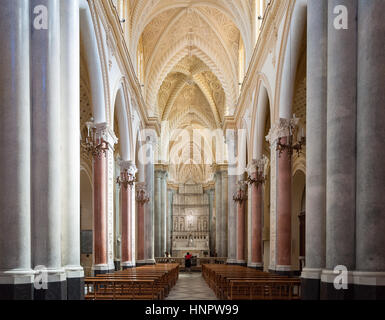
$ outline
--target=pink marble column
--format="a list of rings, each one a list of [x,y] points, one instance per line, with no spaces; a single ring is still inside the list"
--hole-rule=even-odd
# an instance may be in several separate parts
[[[127,185],[122,187],[121,191],[122,201],[122,241],[121,240],[122,247],[122,263],[124,269],[125,264],[132,262],[131,237],[131,186]]]
[[[107,156],[105,151],[100,151],[100,153],[94,155],[94,169],[93,173],[94,177],[94,193],[93,197],[94,207],[94,230],[93,234],[94,250],[94,264],[93,269],[95,273],[104,273],[108,271],[107,250],[107,206],[106,208],[107,184],[106,178],[107,170]]]
[[[122,171],[120,177],[117,178],[117,182],[121,187],[121,203],[122,225],[122,265],[123,269],[125,269],[133,266],[132,260],[132,193],[132,189],[135,179],[136,167],[130,161],[121,163]]]
[[[233,198],[234,201],[237,202],[237,264],[246,264],[245,257],[245,204],[247,199],[246,186],[246,182],[240,181],[242,182],[238,182],[239,187],[236,193]]]
[[[277,200],[277,271],[284,272],[290,272],[291,268],[291,160],[288,149],[284,149],[278,158],[278,170],[277,193],[278,191]],[[281,138],[281,144],[286,144],[289,140],[285,137]]]
[[[254,172],[251,176],[252,181],[251,186],[252,189],[251,194],[252,197],[251,202],[251,223],[252,227],[251,244],[251,259],[252,264],[258,268],[262,268],[262,232],[262,187],[261,183],[257,181],[258,173]]]
[[[149,202],[149,197],[147,192],[145,188],[142,184],[137,184],[136,196],[137,208],[138,233],[137,254],[137,264],[145,264],[145,250],[144,246],[145,240],[145,225],[144,216],[145,212],[144,207],[147,202]]]

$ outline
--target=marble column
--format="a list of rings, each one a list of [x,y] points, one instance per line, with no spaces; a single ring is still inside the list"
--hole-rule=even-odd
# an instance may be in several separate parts
[[[34,276],[31,267],[31,207],[30,190],[31,186],[30,173],[30,135],[31,131],[30,120],[30,50],[29,46],[30,28],[30,14],[29,0],[16,0],[12,1],[3,1],[0,13],[0,42],[2,46],[0,64],[0,142],[3,152],[0,162],[0,258],[0,300],[12,300],[33,299],[33,284]]]
[[[234,202],[237,204],[237,219],[236,223],[237,229],[236,238],[237,242],[236,253],[236,264],[246,266],[245,253],[245,237],[246,233],[245,224],[245,211],[247,196],[247,185],[245,181],[238,181],[237,186],[237,190],[233,197]]]
[[[351,299],[353,291],[352,280],[352,272],[355,268],[355,247],[356,237],[355,233],[356,189],[356,118],[357,54],[357,0],[329,0],[328,5],[328,40],[327,97],[327,153],[326,215],[326,269],[322,270],[321,281],[321,299]],[[345,266],[349,272],[348,277],[348,290],[335,290],[334,281],[337,275],[333,271],[335,267],[341,265]],[[334,24],[336,17],[333,9],[338,5],[346,6],[348,13],[348,29],[336,29]]]
[[[222,210],[221,221],[221,239],[222,243],[221,245],[222,249],[221,256],[223,257],[227,257],[228,255],[228,208],[229,200],[231,200],[231,197],[229,197],[228,192],[228,171],[226,170],[222,172],[221,176],[222,182],[221,181],[222,195],[222,202],[221,206]]]
[[[227,232],[228,237],[227,264],[237,264],[237,221],[238,209],[237,202],[232,200],[234,195],[237,191],[237,181],[239,177],[234,174],[230,175],[229,173],[228,178],[228,197],[226,197],[230,200],[228,203],[228,234]],[[229,172],[231,172],[231,169],[229,165]]]
[[[154,205],[153,196],[150,196],[149,201],[145,205],[145,221],[144,219],[145,227],[145,256],[146,264],[155,264],[154,253]],[[147,157],[146,161],[145,170],[146,188],[149,195],[154,195],[154,149],[156,145],[156,141],[155,136],[151,135],[146,137],[146,153]]]
[[[121,196],[121,206],[122,228],[121,242],[122,252],[122,268],[125,269],[130,268],[134,266],[133,262],[133,258],[132,247],[133,249],[132,241],[133,237],[132,232],[132,220],[133,222],[132,214],[132,190],[135,179],[135,174],[137,171],[136,166],[130,161],[122,161],[120,164],[122,172],[116,181],[120,184]]]
[[[154,175],[154,239],[155,239],[154,243],[154,247],[155,257],[162,257],[163,255],[161,249],[162,219],[162,204],[161,206],[162,179],[163,171],[159,170],[155,170]]]
[[[107,191],[107,180],[106,176],[107,170],[107,158],[105,150],[93,155],[93,207],[94,211],[93,222],[94,225],[93,234],[94,262],[92,268],[94,275],[99,274],[108,273],[107,248],[107,207],[106,203]],[[107,148],[107,142],[102,142],[102,147]]]
[[[385,152],[383,145],[385,138],[384,120],[385,116],[385,55],[385,40],[383,36],[385,32],[385,25],[383,15],[385,11],[385,2],[380,0],[363,1],[358,0],[358,77],[357,100],[357,174],[356,191],[357,195],[356,222],[356,270],[353,274],[354,280],[354,291],[355,299],[385,299],[385,202],[384,192],[385,188],[385,168],[384,164]]]
[[[167,189],[168,197],[168,201],[167,220],[167,245],[166,250],[170,255],[172,251],[172,240],[173,220],[173,198],[175,191],[171,189],[169,189],[168,191]]]
[[[277,192],[277,262],[276,269],[277,273],[286,274],[291,273],[291,156],[286,148],[278,157],[278,169]],[[288,134],[281,137],[281,143],[286,144],[288,141]],[[280,120],[286,122],[285,118]]]
[[[167,227],[168,229],[167,222],[167,184],[168,172],[164,171],[162,182],[161,196],[162,216],[162,229],[161,240],[162,246],[161,244],[161,249],[162,257],[164,254],[167,250]]]
[[[80,264],[80,148],[78,147],[80,139],[79,133],[80,121],[80,43],[79,10],[79,0],[72,1],[60,1],[61,35],[61,46],[60,50],[61,56],[61,119],[62,125],[61,129],[63,146],[62,157],[62,185],[61,189],[63,214],[62,219],[62,261],[66,272],[67,284],[67,296],[68,300],[75,300],[84,299],[84,271]]]
[[[214,203],[214,199],[215,189],[210,189],[208,190],[209,204],[209,225],[210,239],[209,243],[210,251],[210,256],[213,256],[215,249],[216,232],[215,225],[215,220]]]
[[[314,300],[320,298],[320,284],[321,272],[325,265],[325,242],[326,232],[325,228],[326,212],[326,112],[327,74],[327,1],[308,0],[307,55],[307,123],[306,178],[306,225],[305,266],[301,275],[301,289],[302,299],[309,299]]]
[[[154,211],[154,228],[155,230],[154,235],[155,239],[154,248],[156,257],[163,257],[166,250],[167,230],[167,172],[163,165],[156,165],[155,172],[155,178]]]
[[[220,253],[222,253],[221,231],[222,225],[221,221],[222,213],[222,184],[221,173],[220,171],[216,171],[214,175],[215,183],[215,191],[216,213],[216,226],[215,224],[216,232],[216,239],[215,254],[220,257]]]
[[[149,202],[150,198],[148,193],[146,189],[146,186],[144,182],[136,184],[136,192],[137,214],[137,228],[138,232],[137,237],[137,254],[136,265],[138,266],[147,264],[145,259],[146,255],[145,246],[145,235],[146,231],[145,224],[145,204]]]
[[[263,197],[263,192],[262,192],[264,180],[264,169],[266,158],[262,158],[261,160],[253,160],[251,165],[249,169],[249,182],[251,186],[251,234],[251,262],[249,266],[263,271],[262,246],[262,231]]]
[[[113,187],[110,182],[114,183],[113,172],[113,147],[117,141],[115,135],[110,127],[107,123],[99,123],[94,126],[95,135],[94,136],[94,142],[97,148],[93,153],[93,164],[94,186],[93,190],[94,212],[94,229],[93,233],[94,243],[94,263],[92,268],[93,274],[101,274],[114,272],[113,257]]]
[[[32,200],[32,262],[35,267],[42,270],[42,275],[47,275],[47,287],[35,288],[33,297],[38,300],[54,299],[56,300],[67,299],[67,291],[66,274],[62,264],[61,233],[62,228],[61,191],[61,139],[60,124],[61,90],[60,77],[61,73],[60,48],[60,0],[30,0],[31,7],[44,6],[47,12],[47,29],[44,29],[45,25],[40,26],[34,21],[30,39],[31,51],[31,77],[32,119],[31,172],[32,186],[31,190]],[[32,18],[38,20],[37,15],[33,13]]]

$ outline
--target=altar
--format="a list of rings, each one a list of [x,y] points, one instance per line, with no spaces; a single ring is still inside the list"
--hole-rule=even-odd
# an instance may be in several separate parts
[[[187,252],[199,258],[208,256],[210,251],[209,244],[209,200],[208,195],[203,192],[203,186],[199,184],[188,183],[180,185],[178,191],[174,196],[173,203],[173,215],[172,219],[173,223],[172,238],[172,257],[183,257]]]

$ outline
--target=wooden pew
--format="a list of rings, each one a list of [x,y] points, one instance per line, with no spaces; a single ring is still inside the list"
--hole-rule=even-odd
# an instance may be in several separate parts
[[[300,280],[297,278],[291,278],[287,276],[276,275],[253,269],[234,265],[202,265],[202,276],[219,299],[240,300],[273,300],[277,299],[282,300],[295,300],[300,298]]]
[[[138,267],[116,272],[112,274],[100,274],[95,277],[90,277],[85,279],[86,291],[86,299],[99,300],[108,300],[125,299],[123,300],[138,299],[147,300],[164,299],[175,284],[178,278],[179,272],[179,264],[158,264]]]

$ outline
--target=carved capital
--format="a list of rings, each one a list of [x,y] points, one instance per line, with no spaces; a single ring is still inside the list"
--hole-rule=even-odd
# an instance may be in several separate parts
[[[150,198],[148,193],[146,189],[146,187],[144,183],[138,183],[136,186],[136,201],[141,204],[145,204],[145,203],[149,202]]]
[[[100,123],[95,125],[95,139],[96,141],[100,141],[102,140],[107,143],[109,147],[113,150],[114,146],[114,145],[118,143],[118,139],[115,134],[113,130],[111,128],[107,123]]]
[[[120,164],[122,171],[119,177],[117,177],[117,183],[122,186],[126,189],[130,186],[131,188],[134,183],[136,179],[135,175],[137,171],[137,169],[135,165],[132,161],[120,161]]]
[[[295,128],[298,124],[300,119],[298,118],[294,115],[292,119],[288,119],[280,118],[274,126],[270,129],[269,133],[266,137],[266,141],[268,141],[272,147],[273,144],[274,146],[274,142],[283,137],[288,137],[292,135]]]
[[[236,202],[242,202],[246,200],[247,200],[247,182],[245,181],[238,181],[237,184],[237,190],[234,194],[233,196],[233,200]]]

